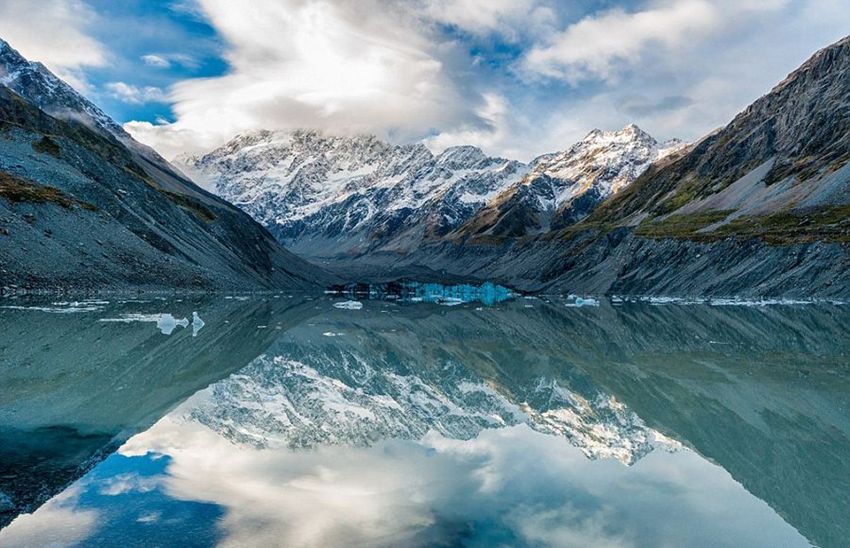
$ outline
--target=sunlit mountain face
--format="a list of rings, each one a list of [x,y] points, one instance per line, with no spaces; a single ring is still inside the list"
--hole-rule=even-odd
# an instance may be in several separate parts
[[[850,429],[847,419],[847,311],[839,305],[720,301],[714,303],[628,302],[586,298],[511,298],[500,302],[371,300],[348,293],[316,298],[293,294],[57,302],[17,300],[2,313],[3,398],[0,403],[2,526],[0,544],[14,546],[55,543],[75,545],[156,544],[180,537],[205,545],[549,545],[840,546],[850,533],[843,527]],[[26,343],[38,332],[40,345]]]

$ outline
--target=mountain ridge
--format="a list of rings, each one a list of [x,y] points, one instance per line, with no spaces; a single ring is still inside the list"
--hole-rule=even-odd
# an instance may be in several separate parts
[[[409,253],[424,243],[457,236],[500,201],[514,196],[522,188],[541,226],[567,222],[564,217],[582,218],[599,202],[629,184],[654,161],[685,145],[677,140],[663,146],[633,124],[617,132],[595,131],[566,151],[541,156],[528,163],[488,156],[479,148],[469,145],[453,146],[435,155],[421,144],[391,145],[371,136],[342,137],[304,129],[291,132],[261,130],[242,134],[205,156],[183,156],[177,160],[183,170],[214,189],[217,194],[240,206],[265,226],[289,249],[312,259],[355,258],[366,261],[372,252]]]
[[[75,291],[149,289],[225,289],[318,288],[334,278],[282,249],[267,231],[237,208],[194,185],[149,148],[139,145],[94,105],[39,64],[28,61],[4,41],[0,45],[0,141],[0,278],[0,286],[8,291],[55,290]],[[58,118],[45,110],[62,114]]]

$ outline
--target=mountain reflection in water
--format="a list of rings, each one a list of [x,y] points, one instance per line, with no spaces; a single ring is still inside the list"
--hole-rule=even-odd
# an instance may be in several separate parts
[[[145,302],[36,303],[18,300],[0,311],[0,529],[0,545],[158,545],[180,537],[196,545],[403,545],[844,546],[850,542],[850,416],[849,309],[831,305],[745,307],[607,302],[578,308],[557,300],[519,298],[485,307],[472,303],[443,306],[367,300],[361,309],[336,309],[337,297],[274,296],[204,300],[173,297]],[[192,318],[196,311],[204,329],[174,327],[167,336],[157,327],[160,318]]]

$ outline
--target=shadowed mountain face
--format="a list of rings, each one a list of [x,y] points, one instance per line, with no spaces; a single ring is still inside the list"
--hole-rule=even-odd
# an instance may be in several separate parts
[[[5,392],[0,403],[1,430],[17,452],[1,455],[14,477],[0,487],[14,502],[29,491],[43,494],[15,506],[29,511],[68,485],[134,433],[143,430],[193,392],[212,383],[169,417],[191,440],[196,427],[242,449],[238,461],[255,454],[266,471],[272,452],[321,455],[335,447],[336,461],[365,450],[390,451],[383,441],[440,438],[466,444],[511,427],[527,428],[536,436],[564,438],[587,458],[643,470],[662,455],[693,451],[723,467],[733,478],[817,546],[843,546],[850,536],[844,524],[850,444],[847,310],[833,306],[783,306],[773,307],[625,304],[576,307],[535,299],[519,299],[489,308],[470,303],[449,307],[369,301],[360,309],[336,309],[339,299],[299,302],[282,297],[264,302],[227,300],[216,303],[166,303],[87,306],[98,310],[60,315],[34,309],[4,311],[7,339],[1,345]],[[82,487],[132,455],[163,450],[155,429],[131,444],[133,449],[82,478]],[[163,335],[150,317],[155,312],[189,317],[195,308],[205,323],[193,338],[191,326]],[[44,346],[26,344],[28,331],[39,328]],[[539,459],[557,461],[551,453]]]
[[[114,121],[42,66],[25,60],[5,42],[0,41],[0,246],[0,287],[34,289],[86,289],[169,288],[213,289],[232,288],[314,288],[331,282],[328,276],[282,249],[268,232],[235,207],[195,186],[154,152],[134,141]]]

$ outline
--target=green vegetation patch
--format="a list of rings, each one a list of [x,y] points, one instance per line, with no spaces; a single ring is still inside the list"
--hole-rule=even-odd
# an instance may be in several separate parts
[[[725,219],[735,211],[733,210],[717,210],[690,214],[683,214],[671,215],[659,220],[647,220],[640,224],[635,231],[637,235],[645,237],[659,239],[666,238],[689,239],[697,239],[705,234],[698,232]]]
[[[710,231],[699,231],[721,221],[730,215],[733,211],[713,211],[688,215],[672,215],[663,219],[645,221],[634,231],[637,235],[656,239],[671,238],[701,241],[714,241],[732,237],[743,239],[759,239],[771,245],[792,245],[819,242],[850,242],[850,204],[806,211],[800,210],[780,212],[762,215],[741,216]]]
[[[773,245],[788,245],[809,243],[818,241],[829,242],[850,242],[850,203],[818,210],[782,212],[768,215],[740,217],[714,231],[721,237],[735,235],[744,238],[755,237]]]
[[[201,220],[208,223],[216,220],[217,216],[207,207],[198,201],[186,195],[176,193],[163,189],[157,189],[164,195],[170,199],[173,203],[197,216]]]
[[[39,140],[32,143],[33,150],[42,154],[48,154],[58,159],[61,157],[61,149],[57,143],[47,135],[46,135]]]
[[[77,206],[90,211],[98,211],[97,207],[89,203],[73,198],[61,190],[51,186],[41,185],[28,179],[0,170],[0,196],[14,203],[24,202],[41,204],[48,203],[53,203],[68,209]]]

